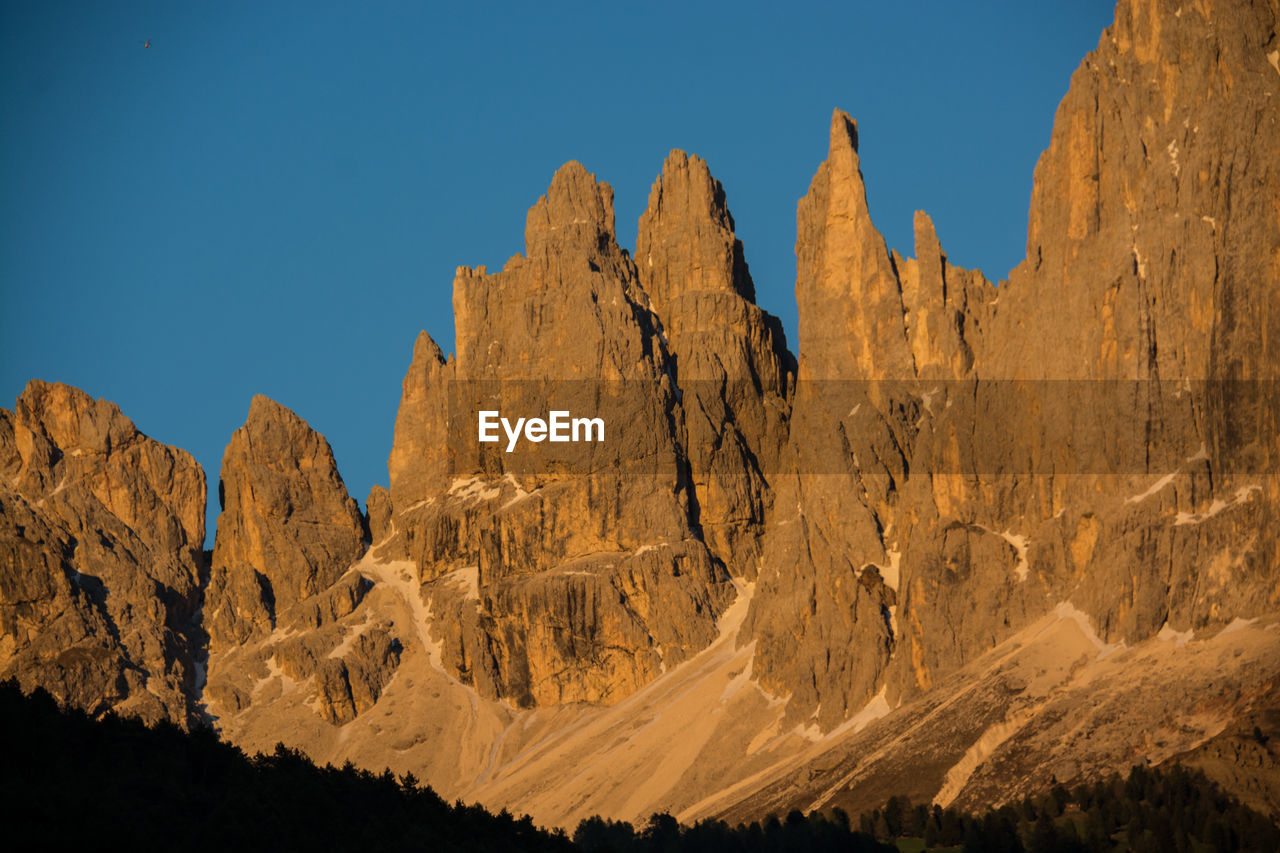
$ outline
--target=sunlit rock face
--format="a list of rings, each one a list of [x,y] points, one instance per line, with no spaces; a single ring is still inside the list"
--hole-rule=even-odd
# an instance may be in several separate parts
[[[0,678],[16,677],[26,690],[41,685],[61,701],[98,713],[112,710],[151,721],[168,720],[186,726],[195,718],[191,703],[195,689],[199,634],[196,626],[203,557],[205,477],[192,455],[147,438],[112,404],[60,383],[30,382],[11,410],[0,410],[0,642]]]
[[[792,695],[793,714],[833,726],[882,689],[892,698],[915,695],[1065,600],[1083,609],[1107,641],[1137,642],[1170,630],[1206,629],[1276,610],[1280,557],[1276,546],[1278,321],[1270,307],[1280,295],[1280,218],[1275,214],[1280,151],[1270,140],[1279,112],[1280,77],[1266,56],[1276,26],[1274,6],[1230,2],[1206,11],[1177,3],[1122,3],[1095,51],[1081,65],[1057,113],[1052,139],[1036,170],[1026,259],[997,290],[980,275],[948,264],[928,217],[917,213],[915,260],[887,251],[867,212],[853,120],[836,112],[828,155],[801,204],[798,219],[799,382],[790,428],[796,478],[782,482],[765,538],[765,567],[744,638],[758,641],[756,673],[778,693]],[[834,395],[839,380],[871,380]]]
[[[279,625],[279,617],[298,602],[330,587],[363,552],[363,519],[355,502],[347,493],[327,441],[290,410],[259,394],[253,398],[245,425],[233,434],[223,459],[219,483],[221,511],[212,562],[212,577],[205,597],[204,620],[214,648],[241,643],[254,634],[268,632]]]
[[[363,517],[344,487],[326,440],[287,408],[258,396],[223,457],[217,542],[206,578],[202,554],[204,478],[189,456],[142,437],[114,407],[66,387],[33,383],[0,425],[0,669],[85,707],[187,721],[202,717],[247,750],[298,745],[318,759],[412,772],[441,791],[566,825],[591,814],[642,820],[655,811],[750,820],[773,810],[876,807],[892,794],[975,807],[1039,792],[1051,777],[1070,784],[1146,761],[1193,761],[1264,809],[1279,756],[1239,734],[1274,717],[1280,652],[1279,330],[1280,289],[1280,44],[1274,2],[1122,2],[1113,23],[1074,75],[1034,178],[1026,258],[999,284],[950,262],[929,216],[915,214],[913,258],[887,247],[868,208],[855,119],[835,110],[826,153],[797,209],[797,355],[791,354],[778,320],[761,309],[724,190],[701,158],[673,150],[653,185],[632,256],[617,244],[611,188],[571,161],[528,212],[524,249],[496,273],[460,266],[452,286],[457,352],[447,356],[424,332],[413,345],[388,461],[389,485],[371,490]],[[546,418],[559,409],[603,420],[599,442],[483,441],[479,413]]]

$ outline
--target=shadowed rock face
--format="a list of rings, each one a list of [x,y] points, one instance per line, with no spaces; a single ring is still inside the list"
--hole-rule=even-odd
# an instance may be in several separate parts
[[[185,726],[191,721],[197,651],[194,624],[198,607],[204,528],[205,482],[203,471],[189,454],[147,438],[113,405],[65,385],[31,381],[11,411],[0,409],[0,678],[16,677],[27,690],[40,684],[61,700],[95,712],[114,710],[153,721],[167,719]]]
[[[290,410],[259,394],[253,398],[246,424],[234,433],[225,453],[219,485],[221,506],[209,588],[205,598],[204,617],[214,648],[241,643],[256,633],[269,632],[278,625],[277,617],[299,601],[329,588],[363,552],[363,521],[355,501],[347,494],[327,441]]]

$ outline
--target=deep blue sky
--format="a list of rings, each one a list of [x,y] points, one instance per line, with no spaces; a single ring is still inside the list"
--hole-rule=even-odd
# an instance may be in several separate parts
[[[763,307],[781,316],[794,349],[795,207],[825,153],[830,112],[839,105],[859,120],[862,162],[873,216],[891,246],[912,255],[911,212],[927,209],[952,260],[999,280],[1023,257],[1032,171],[1072,72],[1112,18],[1112,4],[1098,0],[811,4],[690,3],[482,4],[271,2],[0,2],[0,405],[8,407],[31,377],[67,382],[118,403],[144,433],[192,451],[210,475],[212,528],[220,455],[258,392],[294,409],[329,438],[349,488],[361,504],[373,482],[384,482],[401,382],[417,332],[425,327],[447,351],[452,348],[451,281],[458,264],[500,266],[522,247],[524,217],[561,163],[574,158],[615,188],[620,243],[634,247],[636,222],[665,155],[674,146],[702,155],[725,187]]]

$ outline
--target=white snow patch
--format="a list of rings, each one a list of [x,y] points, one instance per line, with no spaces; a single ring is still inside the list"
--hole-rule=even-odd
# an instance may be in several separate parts
[[[492,485],[480,477],[473,477],[464,479],[458,478],[451,483],[448,494],[463,499],[469,499],[474,501],[491,500],[497,497],[501,491],[500,486]]]
[[[819,725],[817,722],[813,722],[808,725],[804,726],[797,724],[789,733],[797,736],[812,743],[820,742],[823,738],[823,734]],[[811,719],[816,720],[821,712],[821,704],[820,702],[811,715]]]
[[[887,564],[871,564],[879,570],[884,584],[897,592],[900,579],[900,567],[901,553],[897,550],[896,545],[886,548]]]
[[[479,600],[478,573],[478,566],[468,566],[455,569],[447,573],[443,579],[464,590],[464,600]]]
[[[294,681],[291,677],[284,673],[273,655],[266,660],[268,675],[258,680],[251,691],[251,695],[255,695],[275,678],[280,680],[282,694],[291,692],[298,686],[298,682]]]
[[[1236,490],[1233,500],[1227,501],[1220,499],[1215,499],[1205,512],[1199,514],[1184,512],[1179,512],[1175,520],[1176,526],[1198,524],[1217,515],[1227,508],[1250,500],[1252,492],[1256,490],[1261,491],[1261,485],[1254,484],[1249,486],[1242,487]]]
[[[932,416],[933,412],[933,401],[942,390],[940,386],[938,386],[927,392],[922,392],[921,396],[925,408]]]
[[[1217,228],[1215,219],[1207,215],[1202,215],[1201,217],[1202,221],[1209,223],[1214,230]]]
[[[1157,635],[1157,638],[1163,641],[1170,641],[1175,643],[1175,648],[1181,648],[1188,644],[1194,637],[1194,632],[1189,630],[1182,632],[1176,631],[1166,622]]]
[[[366,613],[364,621],[359,624],[352,627],[343,638],[341,642],[330,651],[327,657],[333,659],[340,659],[350,650],[353,644],[364,632],[373,620],[373,615],[371,611]]]
[[[1162,477],[1144,492],[1140,494],[1132,496],[1126,499],[1125,504],[1140,502],[1156,494],[1170,484],[1175,478],[1178,472],[1175,471]]]
[[[718,635],[717,642],[729,639],[737,635],[746,615],[756,587],[755,582],[748,582],[739,578],[731,578],[731,582],[737,591],[737,596],[732,604],[722,612],[717,621]]]
[[[1024,581],[1029,575],[1028,548],[1030,541],[1027,536],[1013,533],[1008,529],[998,533],[982,524],[974,523],[972,526],[982,530],[987,533],[999,536],[1015,548],[1018,555],[1018,561],[1013,569],[1017,573],[1019,581]]]
[[[824,735],[818,723],[814,722],[806,726],[797,725],[787,734],[793,734],[811,743],[815,743],[834,740],[848,733],[857,733],[873,722],[887,715],[892,709],[887,701],[886,688],[882,687],[879,692],[856,713]],[[821,710],[821,704],[815,710],[811,718],[816,720]]]
[[[1204,460],[1208,460],[1209,456],[1206,444],[1202,442],[1196,454],[1187,458],[1186,462],[1194,462]]]
[[[666,542],[658,542],[660,543],[646,544],[640,546],[632,552],[632,556],[637,556],[663,548],[669,548],[670,544]]]
[[[1223,636],[1243,630],[1253,625],[1257,620],[1256,618],[1246,619],[1237,617],[1220,632],[1218,636]]]
[[[64,472],[57,486],[47,495],[37,500],[36,506],[42,507],[46,499],[55,496],[63,491],[66,487],[68,483],[68,476]]]
[[[1177,177],[1180,172],[1180,165],[1177,160],[1179,152],[1176,139],[1173,139],[1166,148],[1169,155],[1174,176]]]
[[[515,495],[502,506],[503,510],[528,498],[532,493],[523,488],[513,474],[507,473],[503,476],[503,481],[511,485],[515,491]]]
[[[1242,487],[1236,490],[1235,495],[1235,502],[1239,503],[1244,502],[1249,500],[1253,491],[1257,491],[1261,492],[1262,488],[1260,484],[1253,484],[1248,486]]]
[[[443,667],[441,645],[431,638],[429,629],[432,618],[429,606],[422,600],[416,578],[416,567],[411,561],[399,561],[387,563],[379,562],[368,556],[358,564],[363,574],[395,591],[410,611],[410,617],[418,639],[426,653],[432,666],[456,681]]]
[[[1278,73],[1280,73],[1280,49],[1267,54],[1267,60]]]
[[[887,700],[886,693],[887,687],[882,687],[880,691],[858,712],[827,734],[824,739],[829,740],[834,739],[846,733],[855,733],[862,730],[871,723],[887,715],[892,709]]]
[[[1028,551],[1029,539],[1024,535],[1011,533],[1008,529],[998,534],[1015,548],[1018,555],[1018,561],[1014,569],[1020,581],[1025,581],[1029,574]]]
[[[1139,277],[1145,280],[1146,276],[1146,269],[1145,260],[1138,249],[1136,243],[1131,245],[1131,250],[1136,264]]]
[[[1075,621],[1085,635],[1087,639],[1100,650],[1096,660],[1101,660],[1118,651],[1124,650],[1127,646],[1124,642],[1108,644],[1097,634],[1088,615],[1069,602],[1060,602],[1053,610],[1059,619]]]

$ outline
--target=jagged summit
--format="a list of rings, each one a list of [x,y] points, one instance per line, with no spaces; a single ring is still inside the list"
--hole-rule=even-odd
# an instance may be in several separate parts
[[[532,258],[549,246],[564,249],[581,241],[584,249],[599,248],[602,242],[615,241],[613,190],[609,184],[600,182],[577,161],[569,161],[557,170],[545,195],[540,198],[527,215],[525,236],[527,257]]]
[[[241,643],[277,627],[280,615],[299,601],[330,587],[362,551],[363,521],[356,504],[347,493],[327,441],[292,411],[260,393],[253,397],[245,424],[233,434],[224,456],[219,482],[220,513],[212,561],[212,573],[204,604],[205,625],[215,648]]]
[[[844,151],[851,150],[855,156],[858,151],[858,130],[856,120],[843,110],[837,107],[833,109],[829,138],[829,157],[838,151]]]
[[[1041,793],[1051,777],[1073,786],[1141,760],[1197,762],[1259,806],[1280,814],[1280,737],[1253,737],[1280,714],[1280,582],[1277,369],[1280,231],[1276,4],[1239,0],[1203,5],[1121,0],[1115,22],[1075,74],[1034,177],[1026,259],[1000,288],[949,261],[929,216],[915,214],[913,258],[888,250],[868,207],[854,120],[835,110],[829,148],[796,212],[798,346],[793,356],[777,319],[760,308],[726,193],[702,159],[673,150],[653,184],[632,257],[617,245],[611,188],[570,161],[528,211],[525,252],[496,273],[460,266],[453,285],[457,353],[449,359],[424,332],[413,345],[388,462],[389,488],[371,491],[366,521],[346,492],[326,440],[286,408],[258,396],[228,446],[219,480],[224,507],[210,567],[202,554],[204,476],[188,455],[142,437],[114,407],[65,387],[32,383],[0,425],[0,671],[86,707],[189,722],[206,711],[226,737],[251,750],[284,741],[322,760],[410,771],[442,792],[565,825],[592,813],[632,819],[658,811],[739,819],[840,805],[853,813],[905,792],[917,802],[989,804]],[[603,416],[610,440],[569,451],[546,442],[524,456],[477,440],[477,411],[498,408],[529,416],[560,406]]]
[[[646,211],[641,215],[636,245],[637,264],[641,267],[646,290],[656,311],[663,315],[673,299],[688,293],[702,291],[729,291],[750,302],[755,302],[755,288],[745,261],[741,244],[734,236],[734,222],[727,205],[723,187],[712,177],[705,160],[674,149],[665,160],[661,174],[653,183]]]

